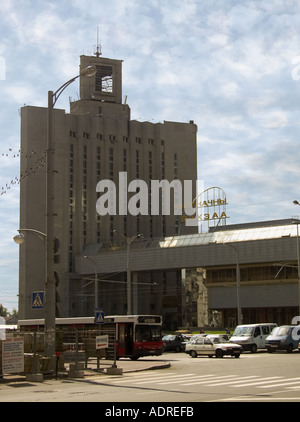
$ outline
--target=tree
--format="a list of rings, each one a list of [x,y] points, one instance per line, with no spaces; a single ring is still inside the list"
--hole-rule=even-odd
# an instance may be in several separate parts
[[[0,305],[0,316],[6,317],[8,316],[8,312],[7,308],[5,308],[1,303]]]

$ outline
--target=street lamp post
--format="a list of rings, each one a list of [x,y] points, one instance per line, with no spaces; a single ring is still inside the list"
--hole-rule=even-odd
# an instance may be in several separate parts
[[[224,245],[232,247],[234,249],[236,256],[236,269],[237,295],[237,309],[238,325],[241,325],[242,323],[241,301],[240,296],[240,272],[239,255],[239,251],[237,247],[229,243],[224,243]]]
[[[119,232],[115,230],[114,229],[114,233],[118,234],[125,240],[127,247],[126,263],[127,283],[127,314],[130,315],[132,314],[132,288],[131,277],[130,256],[130,246],[133,241],[138,238],[141,237],[141,233],[131,237],[128,237]]]
[[[56,294],[55,289],[54,266],[53,256],[54,246],[54,175],[55,171],[54,166],[54,151],[53,126],[53,112],[56,102],[63,91],[80,76],[91,76],[95,75],[96,71],[95,67],[90,66],[81,71],[80,74],[71,79],[62,85],[56,92],[50,91],[48,93],[48,105],[47,128],[46,170],[46,272],[45,295],[45,355],[52,358],[55,354],[55,312],[56,306],[55,302]]]
[[[46,277],[44,289],[45,295],[44,315],[45,317],[45,356],[53,358],[55,354],[55,313],[56,305],[55,301],[56,295],[56,283],[54,273],[54,244],[55,240],[54,235],[54,173],[54,151],[53,128],[53,112],[56,102],[63,91],[73,82],[81,76],[92,76],[96,74],[96,70],[93,66],[89,66],[80,72],[80,74],[63,84],[56,92],[50,91],[48,93],[47,128],[46,168],[46,234],[34,229],[19,229],[19,234],[14,237],[15,242],[19,244],[23,243],[25,239],[22,233],[27,231],[34,234],[46,243]]]
[[[94,267],[94,277],[95,277],[94,281],[95,285],[94,288],[95,296],[94,301],[95,311],[98,307],[98,288],[97,271],[96,262],[91,258],[88,256],[84,256],[84,258],[89,260],[93,263]]]

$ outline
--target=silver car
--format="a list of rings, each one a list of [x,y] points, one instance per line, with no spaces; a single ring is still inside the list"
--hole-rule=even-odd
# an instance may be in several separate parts
[[[198,337],[188,343],[185,350],[191,357],[195,358],[199,355],[208,355],[209,357],[216,356],[217,358],[221,358],[225,355],[235,356],[235,358],[239,358],[242,351],[242,346],[236,344],[230,343],[221,336],[215,335],[209,335],[205,337]]]

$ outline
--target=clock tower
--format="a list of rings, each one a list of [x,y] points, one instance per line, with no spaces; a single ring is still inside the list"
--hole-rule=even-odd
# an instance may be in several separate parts
[[[100,57],[86,56],[81,56],[80,67],[80,71],[81,71],[89,66],[93,66],[96,70],[96,74],[90,78],[82,77],[80,81],[80,98],[83,100],[96,100],[106,102],[121,104],[122,102],[122,61]]]
[[[83,56],[80,57],[80,72],[89,66],[93,66],[96,70],[95,76],[88,77],[80,77],[80,100],[70,103],[70,113],[74,115],[92,115],[105,118],[117,118],[123,120],[130,120],[130,109],[126,104],[122,104],[122,60],[118,60],[100,57],[100,55],[94,56]]]

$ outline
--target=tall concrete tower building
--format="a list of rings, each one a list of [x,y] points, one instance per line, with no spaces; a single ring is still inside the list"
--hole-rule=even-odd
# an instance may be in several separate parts
[[[197,232],[197,227],[186,227],[181,216],[173,212],[168,215],[161,215],[120,213],[118,205],[116,214],[99,215],[95,206],[100,195],[96,185],[102,180],[110,180],[119,188],[120,173],[127,175],[127,181],[142,180],[150,186],[150,180],[186,180],[197,181],[196,125],[192,122],[182,123],[165,121],[156,124],[131,120],[129,107],[123,99],[122,90],[122,61],[105,58],[99,56],[81,56],[80,70],[92,65],[97,73],[91,77],[80,76],[80,100],[70,103],[70,112],[55,108],[53,116],[54,168],[54,232],[56,249],[54,253],[54,266],[56,281],[56,316],[90,315],[93,299],[84,294],[83,285],[89,283],[77,277],[74,265],[76,255],[87,254],[92,244],[100,246],[117,241],[116,232],[128,237],[141,233],[145,239]],[[21,109],[21,163],[20,228],[45,232],[46,204],[46,181],[45,153],[47,146],[47,108],[26,106]],[[24,243],[20,247],[20,273],[19,306],[20,318],[43,318],[43,310],[32,305],[33,293],[44,291],[45,275],[45,248],[40,239],[28,232]],[[116,285],[106,285],[106,299],[107,313],[117,310],[123,312],[114,303]],[[151,207],[151,191],[149,190],[149,211]],[[117,300],[126,302],[126,294],[123,300],[120,295]]]

